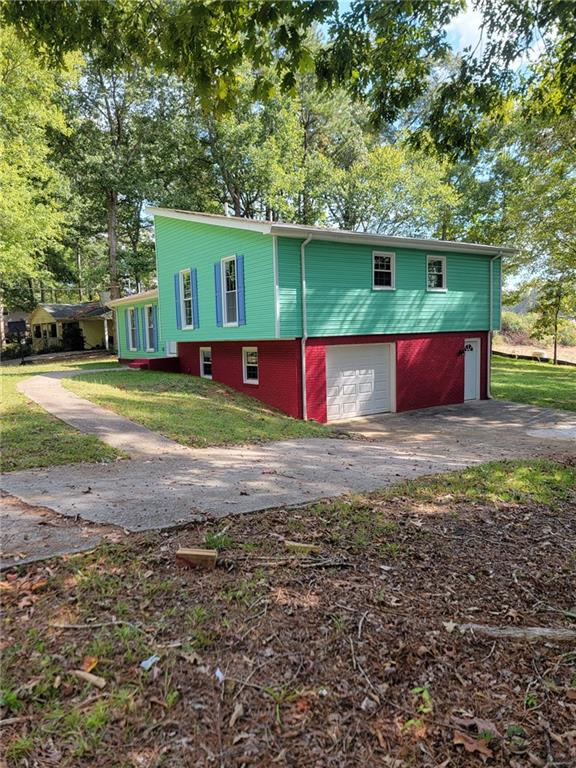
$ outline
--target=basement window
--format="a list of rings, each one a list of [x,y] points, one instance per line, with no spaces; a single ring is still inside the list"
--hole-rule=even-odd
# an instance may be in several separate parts
[[[212,379],[212,353],[210,347],[200,347],[200,373],[201,377],[208,379]]]
[[[444,292],[447,290],[446,279],[446,260],[444,256],[427,256],[427,290]]]
[[[258,350],[256,347],[243,347],[242,351],[243,361],[243,380],[245,384],[259,384],[259,373]]]
[[[395,253],[373,252],[373,290],[395,290]]]

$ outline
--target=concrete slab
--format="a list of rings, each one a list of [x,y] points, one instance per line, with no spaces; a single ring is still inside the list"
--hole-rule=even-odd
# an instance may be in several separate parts
[[[352,439],[307,439],[238,447],[196,449],[186,448],[96,406],[59,387],[59,375],[34,377],[23,391],[72,425],[97,434],[110,444],[130,452],[133,458],[110,464],[80,464],[45,468],[5,474],[0,487],[31,505],[48,507],[66,517],[136,531],[180,525],[203,519],[297,504],[356,491],[366,491],[423,475],[457,469],[492,460],[537,455],[576,454],[576,415],[500,401],[485,401],[400,414],[379,415],[339,425],[352,431]]]

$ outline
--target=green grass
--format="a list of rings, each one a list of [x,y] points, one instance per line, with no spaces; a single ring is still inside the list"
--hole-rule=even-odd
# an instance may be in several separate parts
[[[569,501],[574,498],[576,483],[576,468],[567,466],[545,459],[515,460],[495,461],[458,471],[405,482],[380,492],[381,498],[391,498],[398,495],[405,496],[415,501],[430,502],[442,497],[448,501],[488,501],[494,503],[507,502],[544,504],[551,507],[557,504]]]
[[[494,356],[492,360],[492,393],[497,398],[545,407],[576,411],[576,368],[569,366],[554,366],[548,363],[541,363],[534,361],[516,360]]]
[[[94,436],[84,434],[45,412],[41,407],[30,401],[16,389],[17,383],[32,376],[50,372],[116,365],[115,361],[107,358],[103,360],[72,361],[24,366],[3,366],[2,371],[2,393],[0,412],[2,416],[0,433],[2,446],[0,468],[3,472],[68,463],[110,461],[121,455]]]
[[[330,435],[330,429],[322,425],[294,419],[269,408],[259,401],[239,393],[224,385],[189,375],[146,371],[119,371],[65,380],[64,386],[81,396],[185,445],[199,447]]]

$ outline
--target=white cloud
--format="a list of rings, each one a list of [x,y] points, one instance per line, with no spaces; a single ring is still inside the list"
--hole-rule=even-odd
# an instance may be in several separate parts
[[[468,3],[466,9],[456,16],[452,20],[447,26],[446,30],[449,41],[453,49],[457,52],[461,52],[464,48],[471,47],[473,50],[480,40],[481,32],[482,16],[480,12],[474,9],[472,5]]]

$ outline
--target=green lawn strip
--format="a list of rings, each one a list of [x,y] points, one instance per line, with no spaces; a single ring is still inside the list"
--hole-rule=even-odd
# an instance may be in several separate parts
[[[103,360],[92,360],[88,362],[72,361],[24,366],[3,366],[2,371],[2,401],[0,405],[1,421],[1,452],[0,469],[4,472],[69,463],[111,461],[122,455],[95,436],[84,434],[49,414],[18,391],[16,387],[19,382],[32,376],[50,372],[82,369],[118,365],[108,358]]]
[[[141,741],[141,734],[162,721],[189,723],[190,712],[181,698],[201,700],[207,689],[197,690],[204,663],[210,674],[230,647],[239,647],[226,657],[232,671],[263,642],[251,636],[254,618],[278,588],[290,583],[277,568],[252,562],[250,553],[281,558],[285,552],[281,537],[266,535],[275,531],[291,533],[305,541],[319,541],[330,549],[330,557],[351,557],[379,572],[379,562],[399,563],[404,554],[402,539],[406,534],[406,514],[412,517],[419,504],[430,504],[447,515],[458,515],[458,502],[502,503],[519,502],[518,517],[522,520],[527,508],[521,504],[536,503],[542,512],[568,501],[576,484],[576,468],[544,460],[495,462],[466,470],[400,484],[381,491],[313,503],[295,513],[277,510],[193,526],[166,539],[166,534],[150,533],[119,544],[104,544],[92,552],[51,561],[48,582],[40,566],[20,569],[20,574],[42,579],[33,591],[34,617],[23,621],[22,593],[15,594],[4,614],[3,636],[9,639],[2,653],[0,701],[7,717],[28,716],[29,727],[17,733],[10,730],[4,753],[11,767],[43,746],[49,738],[63,754],[61,765],[89,765],[96,755],[113,757],[114,745],[109,732],[121,721],[121,744]],[[196,543],[220,547],[223,557],[240,557],[234,568],[220,568],[206,574],[175,567],[170,549],[185,536]],[[358,632],[348,613],[334,609],[329,624],[311,624],[309,632],[330,632],[330,641],[337,643],[340,634],[348,650],[347,632]],[[266,696],[278,724],[299,688],[288,694],[272,680]],[[88,656],[96,665],[93,672],[107,681],[102,692],[78,680],[70,671],[81,668]],[[320,572],[332,601],[347,599],[331,593],[343,583],[342,570]],[[387,583],[376,578],[377,587],[366,610],[376,611],[379,600],[386,601]],[[157,653],[160,657],[157,676],[138,667],[141,661]],[[423,533],[409,525],[414,537],[410,546],[430,547]],[[47,628],[52,622],[81,626],[66,632]],[[248,651],[239,635],[254,641],[255,647]],[[84,631],[81,625],[94,621],[105,624]],[[363,570],[355,575],[356,582],[368,576]],[[125,623],[114,626],[104,625],[111,620]],[[297,631],[288,623],[285,632]],[[207,684],[212,696],[215,683]]]
[[[197,447],[310,437],[327,437],[332,431],[323,425],[294,419],[272,409],[255,399],[241,394],[222,384],[189,375],[143,371],[119,371],[99,375],[81,376],[64,382],[64,386],[81,396],[183,444]]]
[[[511,359],[494,356],[492,360],[492,392],[495,397],[502,399],[540,406],[576,411],[576,368],[569,366],[554,366],[548,363]]]

